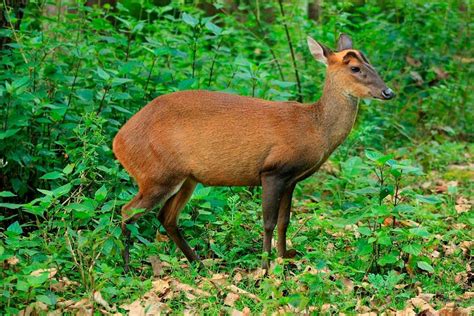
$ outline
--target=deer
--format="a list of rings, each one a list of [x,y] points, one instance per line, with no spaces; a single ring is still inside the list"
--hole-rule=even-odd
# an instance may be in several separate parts
[[[306,38],[309,50],[315,59],[326,66],[326,77],[321,97],[316,103],[307,104],[291,101],[280,102],[226,93],[200,90],[179,91],[158,96],[128,120],[113,139],[113,151],[117,159],[138,185],[138,194],[122,208],[122,232],[126,242],[122,253],[125,272],[129,271],[131,236],[127,226],[156,206],[162,205],[157,217],[170,238],[190,262],[200,260],[199,256],[188,244],[178,226],[178,216],[190,198],[198,182],[206,186],[262,186],[263,236],[263,251],[269,255],[263,257],[262,268],[268,270],[274,230],[277,226],[277,251],[279,257],[292,258],[298,253],[293,249],[287,249],[286,234],[290,219],[293,192],[296,184],[316,172],[332,153],[346,138],[353,127],[358,111],[359,99],[366,98],[389,100],[396,95],[387,86],[362,52],[353,48],[352,38],[342,33],[337,40],[337,50],[334,51],[310,37]]]

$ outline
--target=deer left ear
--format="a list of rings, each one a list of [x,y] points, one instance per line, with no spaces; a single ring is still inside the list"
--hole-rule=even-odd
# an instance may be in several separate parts
[[[337,47],[338,51],[344,51],[342,50],[352,49],[353,45],[351,38],[347,35],[345,34],[341,34],[337,42]]]

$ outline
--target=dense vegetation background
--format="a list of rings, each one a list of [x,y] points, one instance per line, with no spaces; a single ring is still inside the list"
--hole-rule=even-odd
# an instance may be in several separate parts
[[[29,313],[49,310],[90,313],[136,313],[164,311],[244,314],[276,311],[294,313],[428,311],[443,310],[446,315],[469,312],[464,307],[472,306],[473,174],[473,96],[472,3],[468,1],[252,1],[111,1],[82,4],[66,1],[2,1],[1,7],[0,53],[0,313],[17,314],[21,309]],[[205,272],[189,266],[165,235],[152,211],[131,228],[136,242],[132,249],[132,272],[125,275],[122,268],[119,208],[137,192],[132,180],[114,159],[111,149],[112,137],[129,117],[156,96],[178,90],[197,89],[217,90],[275,100],[315,101],[320,96],[325,69],[310,57],[306,44],[307,34],[332,47],[340,31],[352,35],[356,48],[363,50],[398,97],[390,102],[362,101],[359,118],[348,140],[336,151],[321,172],[297,186],[289,238],[300,254],[293,260],[275,260],[270,275],[264,277],[260,267],[261,235],[260,189],[198,187],[179,222],[192,245],[205,260]]]

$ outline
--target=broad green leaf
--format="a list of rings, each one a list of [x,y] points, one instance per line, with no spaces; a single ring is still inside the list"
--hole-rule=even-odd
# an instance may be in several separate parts
[[[422,227],[417,227],[409,230],[410,234],[424,238],[430,237],[431,235],[427,230],[426,228]]]
[[[418,268],[419,268],[430,273],[432,273],[434,272],[434,268],[428,263],[424,261],[418,261],[417,264]]]
[[[0,193],[0,197],[14,197],[17,196],[13,193],[9,191],[1,191]]]
[[[199,22],[200,21],[191,15],[185,12],[184,12],[182,16],[182,20],[187,24],[193,27],[193,28],[198,25]]]
[[[398,261],[398,257],[396,254],[390,253],[391,254],[386,254],[381,257],[377,262],[382,266],[388,265],[389,264],[393,264],[397,262]]]
[[[368,236],[372,235],[372,232],[370,228],[365,226],[363,227],[358,227],[358,231],[363,235]]]
[[[0,203],[0,208],[4,208],[13,209],[17,209],[23,206],[22,205],[22,204],[6,203]]]
[[[7,229],[7,232],[9,232],[15,235],[19,235],[23,233],[23,231],[18,221],[15,221],[15,222],[9,225]]]
[[[409,213],[414,211],[414,207],[410,205],[404,204],[400,204],[396,206],[395,206],[393,210],[397,213]]]
[[[58,179],[63,177],[61,172],[55,171],[47,173],[40,177],[40,179],[47,180],[53,180]]]
[[[73,164],[68,164],[63,170],[62,172],[66,175],[70,174],[73,170],[75,165]]]
[[[96,201],[101,202],[106,198],[107,194],[107,189],[104,184],[95,192],[94,198],[95,196],[95,200],[98,200]]]
[[[69,193],[72,188],[72,186],[69,182],[68,184],[55,188],[52,192],[54,196],[59,197],[68,193]]]
[[[424,203],[433,204],[438,204],[442,202],[443,201],[439,198],[433,195],[429,196],[416,195],[415,198],[419,201]]]
[[[103,69],[99,67],[97,69],[97,73],[100,78],[106,81],[110,79],[110,75]]]
[[[213,33],[216,35],[220,35],[222,32],[222,28],[221,28],[210,21],[208,21],[205,25],[207,29],[208,29]]]
[[[11,129],[1,132],[0,133],[0,140],[2,140],[10,137],[14,135],[19,131],[21,130],[19,129]]]
[[[408,244],[403,246],[402,249],[404,252],[417,256],[421,253],[422,247],[420,244],[412,243],[413,244]]]

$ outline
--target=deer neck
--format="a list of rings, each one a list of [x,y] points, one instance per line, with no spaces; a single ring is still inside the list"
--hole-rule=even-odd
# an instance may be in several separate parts
[[[344,141],[350,132],[354,124],[357,115],[359,99],[345,93],[343,87],[331,74],[327,74],[323,93],[319,101],[314,105],[317,112],[318,124],[322,127],[322,131],[325,135],[331,152]]]

